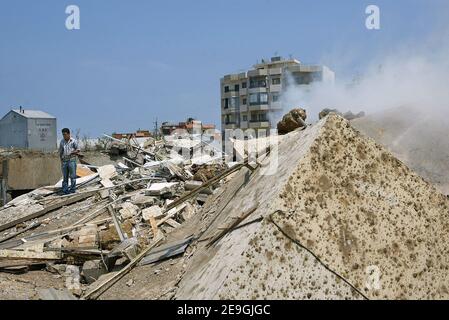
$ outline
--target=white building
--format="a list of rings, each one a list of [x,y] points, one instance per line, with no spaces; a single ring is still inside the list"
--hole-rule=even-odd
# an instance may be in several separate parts
[[[21,108],[16,110],[12,110],[5,115],[0,121],[0,147],[5,148],[13,148],[33,150],[48,152],[53,151],[57,149],[57,131],[56,118],[42,111],[32,110],[25,110]]]
[[[254,65],[252,70],[236,74],[230,74],[223,77],[220,82],[221,86],[221,121],[223,138],[225,129],[246,129],[250,128],[255,130],[275,128],[277,123],[271,123],[274,119],[278,119],[283,110],[287,110],[297,106],[282,106],[280,96],[287,86],[289,81],[293,81],[298,85],[306,87],[314,82],[320,82],[333,83],[335,79],[335,74],[328,67],[319,65],[306,65],[295,59],[291,59],[285,60],[280,57],[272,57],[270,62],[263,61],[259,64]]]

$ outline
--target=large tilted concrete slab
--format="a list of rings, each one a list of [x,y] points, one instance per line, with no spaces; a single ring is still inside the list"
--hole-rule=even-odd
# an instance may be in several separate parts
[[[282,137],[279,147],[279,167],[275,176],[259,175],[259,169],[252,173],[245,169],[228,184],[223,193],[211,200],[215,205],[206,206],[198,224],[200,238],[176,293],[177,299],[389,299],[449,299],[449,245],[446,240],[449,235],[449,208],[447,198],[400,162],[382,147],[353,129],[345,119],[331,114],[307,130],[294,132]],[[205,247],[208,240],[221,227],[256,204],[258,208],[244,221],[246,225],[229,233],[210,247]],[[262,163],[262,168],[267,165],[267,160]]]

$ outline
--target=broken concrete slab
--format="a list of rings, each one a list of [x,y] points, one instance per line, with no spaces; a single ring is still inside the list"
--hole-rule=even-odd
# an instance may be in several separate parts
[[[140,266],[149,264],[170,258],[178,255],[184,252],[193,239],[193,235],[184,239],[174,241],[158,247],[149,252],[141,261],[139,264]]]
[[[174,187],[178,185],[180,183],[176,182],[172,182],[170,183],[153,183],[146,189],[146,193],[147,195],[151,195],[160,196],[169,193],[174,193]]]
[[[121,216],[124,220],[131,218],[137,215],[139,210],[139,209],[137,206],[130,202],[124,202],[121,207],[122,207],[119,211],[119,212]]]
[[[149,222],[150,220],[150,218],[158,218],[163,216],[164,215],[161,208],[158,206],[152,206],[148,208],[142,210],[142,217],[144,221]]]
[[[117,172],[114,165],[106,165],[97,168],[97,172],[99,175],[101,179],[110,179],[116,176],[117,174]]]
[[[245,220],[251,222],[226,234],[218,243],[208,248],[199,241],[174,298],[179,299],[377,299],[449,299],[447,287],[449,276],[445,270],[449,264],[449,246],[440,239],[448,237],[449,202],[447,198],[396,159],[385,149],[359,134],[343,118],[331,114],[312,127],[283,136],[279,144],[277,176],[254,174],[248,182],[213,219],[202,237],[208,239],[221,224],[224,217],[231,217],[248,209],[251,203],[260,202],[258,209]],[[369,281],[374,273],[381,282]],[[267,160],[260,165],[267,165]],[[262,216],[262,221],[255,219]]]
[[[108,271],[102,260],[97,259],[99,260],[90,260],[85,262],[82,267],[82,274],[85,280],[89,285],[99,279],[101,275],[106,274]]]
[[[153,205],[155,201],[155,197],[151,196],[148,196],[143,193],[138,193],[140,194],[133,195],[129,201],[138,206],[145,207]]]

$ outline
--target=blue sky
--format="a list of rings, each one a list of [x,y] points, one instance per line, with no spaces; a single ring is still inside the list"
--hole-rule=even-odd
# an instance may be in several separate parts
[[[344,79],[364,69],[365,65],[403,44],[412,43],[419,47],[445,19],[448,7],[445,0],[370,0],[275,1],[269,0],[250,1],[218,0],[175,1],[127,0],[27,0],[0,0],[0,116],[20,105],[30,109],[41,109],[58,117],[58,127],[80,128],[82,134],[97,136],[104,132],[127,131],[153,127],[153,121],[181,121],[190,116],[220,125],[220,106],[219,80],[222,75],[247,69],[262,58],[268,58],[276,54],[286,57],[290,55],[306,63],[324,63],[336,71],[338,79]],[[365,7],[370,4],[377,4],[381,11],[381,31],[370,31],[365,28]],[[65,7],[72,4],[79,5],[81,13],[81,30],[69,31],[65,28]]]

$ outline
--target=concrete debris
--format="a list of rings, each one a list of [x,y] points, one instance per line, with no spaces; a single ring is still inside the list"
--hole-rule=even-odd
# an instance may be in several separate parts
[[[113,166],[115,165],[107,165],[97,168],[97,171],[101,179],[110,179],[116,176],[117,175],[116,168]]]
[[[277,125],[278,134],[282,135],[290,132],[299,128],[303,128],[307,126],[306,125],[305,121],[307,117],[306,110],[301,108],[295,108],[290,111],[285,115],[284,115],[282,119]]]
[[[133,195],[130,200],[132,203],[140,207],[145,207],[150,206],[154,204],[156,200],[155,201],[156,198],[152,196],[148,196],[144,194],[146,193],[138,193],[140,194]]]
[[[85,299],[111,299],[134,297],[152,292],[152,296],[177,299],[449,299],[449,277],[446,271],[449,264],[449,246],[442,240],[449,236],[448,223],[449,199],[411,170],[380,145],[362,135],[334,110],[323,110],[317,123],[307,126],[305,109],[293,109],[278,124],[277,168],[273,175],[259,174],[272,160],[263,143],[254,164],[249,162],[248,152],[238,150],[244,160],[236,163],[220,164],[221,151],[200,137],[190,138],[185,136],[144,142],[111,138],[113,147],[108,152],[116,157],[114,164],[82,167],[78,192],[74,195],[60,196],[54,186],[36,189],[15,199],[0,210],[0,276],[7,272],[18,279],[48,274],[54,284],[36,285],[42,299],[67,299],[75,295]],[[55,284],[78,276],[80,286],[68,292]],[[198,148],[210,150],[209,156],[186,159],[184,155],[196,152]],[[367,283],[367,275],[377,275],[382,283]],[[257,143],[257,139],[234,143]],[[347,113],[346,118],[361,116]],[[367,117],[353,121],[361,123]]]
[[[163,216],[163,214],[162,209],[158,206],[152,206],[148,208],[142,210],[142,217],[144,221],[149,222],[150,222],[150,218],[159,218]]]
[[[96,281],[102,275],[107,273],[108,271],[102,260],[98,259],[99,260],[90,260],[85,262],[82,267],[82,275],[87,284],[90,284]]]
[[[159,142],[150,139],[141,145],[113,140],[109,153],[118,158],[115,162],[96,165],[83,164],[78,166],[77,193],[73,195],[60,196],[57,191],[61,186],[61,181],[55,185],[38,189],[16,198],[0,210],[0,260],[0,273],[33,274],[34,270],[41,270],[65,279],[73,272],[80,274],[80,289],[71,292],[79,296],[85,293],[89,297],[89,290],[98,283],[111,281],[128,262],[132,262],[128,269],[132,269],[148,250],[159,244],[169,233],[182,228],[183,224],[194,217],[201,207],[195,200],[198,196],[203,204],[213,191],[221,186],[220,181],[215,181],[202,190],[200,195],[190,192],[223,172],[227,167],[216,163],[222,154],[210,146],[212,156],[196,163],[184,158],[181,153],[189,152],[198,147],[209,148],[203,140],[195,141],[186,139]],[[42,287],[41,299],[63,299],[65,293]],[[185,252],[190,240],[172,252],[167,252],[168,256],[178,256]],[[129,280],[126,287],[132,287],[137,283]]]
[[[446,269],[449,264],[449,247],[443,239],[449,236],[448,221],[449,200],[374,141],[363,136],[351,127],[348,121],[334,114],[330,115],[303,131],[295,131],[282,137],[279,144],[279,176],[252,175],[246,183],[238,175],[225,186],[220,196],[223,200],[230,199],[223,209],[216,207],[213,197],[194,222],[199,224],[196,235],[199,239],[175,294],[175,299],[449,299],[449,291],[445,289],[449,280]],[[220,240],[207,247],[207,241],[225,225],[247,211],[253,202],[259,202],[257,209],[231,231],[222,236]]]
[[[344,114],[340,112],[336,109],[332,109],[326,108],[319,113],[319,118],[320,120],[329,114],[332,113],[339,115],[348,120],[351,120],[363,117],[365,116],[365,112],[364,111],[358,112],[360,113],[355,114],[350,111],[348,111],[345,113]]]
[[[120,214],[123,220],[125,220],[136,216],[139,210],[139,207],[134,204],[130,202],[125,202],[122,204],[122,208],[119,211]]]
[[[146,194],[154,196],[161,196],[169,193],[172,194],[176,191],[174,187],[178,185],[177,181],[172,183],[153,183],[147,188],[146,193]]]

